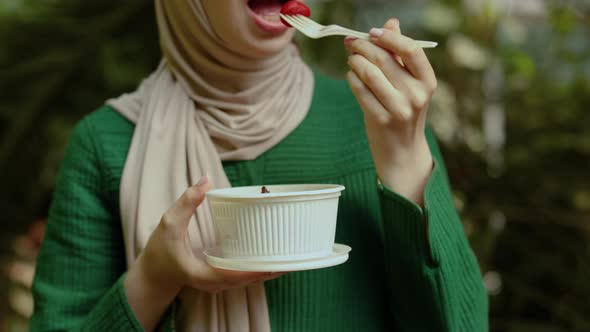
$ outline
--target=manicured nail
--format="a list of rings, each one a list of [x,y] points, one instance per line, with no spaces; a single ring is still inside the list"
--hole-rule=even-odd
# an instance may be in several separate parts
[[[371,36],[376,37],[381,37],[384,33],[383,29],[373,28],[369,32]]]
[[[207,175],[206,175],[202,177],[201,177],[199,181],[197,182],[196,186],[200,187],[208,183],[209,180]]]
[[[357,39],[357,38],[349,36],[346,36],[344,39],[344,44],[347,45],[351,43],[352,42]]]

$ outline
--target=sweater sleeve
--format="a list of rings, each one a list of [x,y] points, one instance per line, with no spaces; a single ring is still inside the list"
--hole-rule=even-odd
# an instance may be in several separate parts
[[[424,210],[417,205],[380,184],[378,185],[383,216],[386,264],[394,314],[401,331],[443,331],[454,332],[463,331],[476,332],[488,330],[488,302],[477,261],[469,245],[454,205],[442,157],[432,133],[428,131],[428,138],[435,165],[424,192]]]
[[[127,301],[122,281],[125,269],[125,263],[121,228],[113,214],[105,197],[99,159],[90,126],[87,118],[77,125],[71,138],[60,170],[45,236],[37,261],[37,266],[33,289],[35,308],[31,324],[31,331],[140,331],[141,329]]]

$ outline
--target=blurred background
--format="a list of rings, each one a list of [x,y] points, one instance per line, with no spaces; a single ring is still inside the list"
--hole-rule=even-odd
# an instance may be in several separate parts
[[[400,18],[403,32],[411,37],[439,41],[439,48],[427,51],[441,81],[430,110],[431,123],[441,142],[465,230],[478,257],[490,299],[491,331],[590,331],[590,129],[590,20],[590,1],[508,0],[318,0],[309,2],[316,20],[364,29],[382,25],[390,17]],[[30,291],[36,253],[41,242],[55,176],[73,124],[108,99],[135,88],[140,79],[154,69],[160,57],[152,1],[0,0],[0,185],[0,331],[26,331],[33,303]],[[315,69],[336,77],[344,77],[346,54],[340,38],[312,40],[296,37],[304,56]]]

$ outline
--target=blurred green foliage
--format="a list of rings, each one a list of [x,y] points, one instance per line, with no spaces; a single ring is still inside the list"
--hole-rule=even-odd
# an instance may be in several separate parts
[[[65,0],[45,2],[25,1],[18,7],[0,12],[0,40],[3,46],[0,54],[0,170],[3,185],[11,190],[2,191],[0,199],[4,208],[2,228],[12,232],[21,231],[34,216],[34,207],[52,187],[56,171],[70,128],[82,116],[102,104],[106,98],[134,88],[142,77],[158,64],[159,50],[152,6],[144,1],[132,0],[123,2],[105,1],[83,3]]]
[[[590,331],[590,286],[587,282],[590,272],[590,181],[587,175],[590,169],[590,44],[590,5],[583,1],[525,1],[459,0],[425,1],[344,0],[316,2],[312,8],[316,20],[367,29],[381,24],[392,15],[401,18],[403,32],[415,38],[437,40],[441,46],[427,52],[439,76],[440,84],[431,106],[431,123],[440,139],[466,231],[478,256],[491,298],[491,325],[493,331]],[[88,2],[57,0],[45,2],[18,0],[6,1],[0,5],[0,181],[5,187],[1,192],[0,246],[5,246],[14,235],[25,230],[36,214],[36,209],[51,188],[72,124],[109,98],[131,89],[158,64],[159,54],[152,2],[140,0]],[[298,35],[297,41],[305,58],[316,69],[341,77],[346,70],[346,57],[341,38],[310,40]]]

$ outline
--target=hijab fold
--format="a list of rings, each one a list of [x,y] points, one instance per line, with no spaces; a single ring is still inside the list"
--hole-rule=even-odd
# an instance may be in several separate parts
[[[145,246],[162,215],[185,190],[207,173],[214,188],[226,188],[231,186],[222,166],[222,160],[253,160],[277,144],[296,128],[305,117],[311,103],[314,82],[311,70],[303,63],[296,48],[292,45],[268,58],[254,59],[242,56],[233,51],[216,34],[208,19],[201,0],[156,0],[155,4],[163,58],[157,70],[141,83],[136,91],[106,102],[136,125],[122,177],[120,189],[120,207],[127,263],[131,266]],[[263,282],[242,288],[210,294],[194,289],[185,289],[180,293],[176,324],[179,331],[208,331],[212,332],[235,331],[271,331]],[[193,249],[197,255],[205,249],[217,245],[215,230],[207,200],[195,212],[188,227]]]

